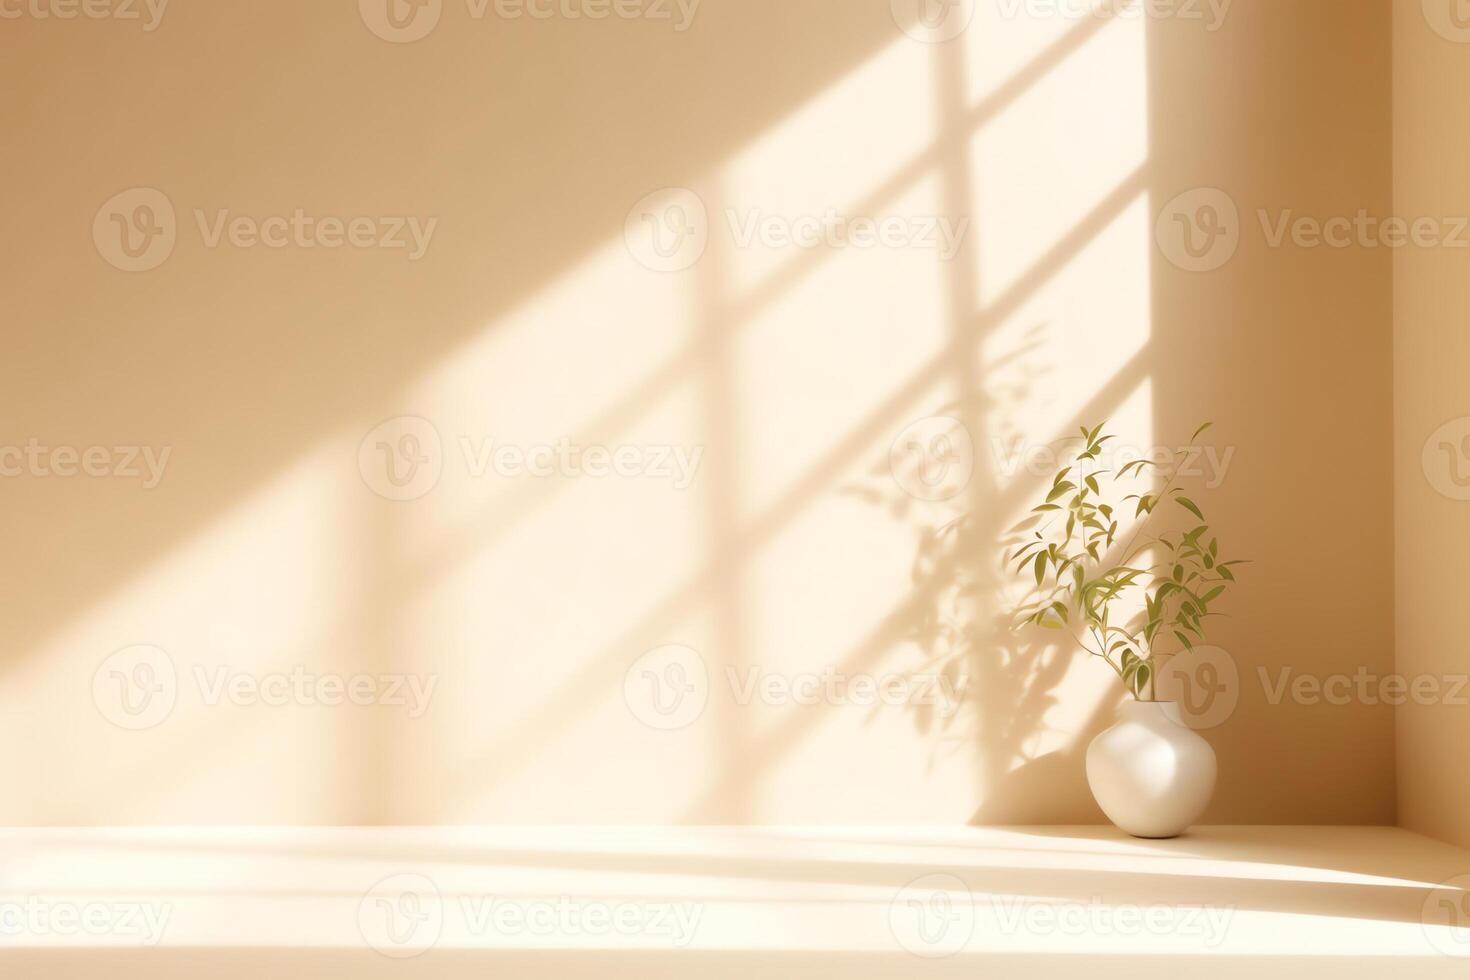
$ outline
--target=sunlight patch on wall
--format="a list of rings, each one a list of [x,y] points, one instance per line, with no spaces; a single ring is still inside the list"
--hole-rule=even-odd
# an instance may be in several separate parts
[[[969,84],[969,104],[976,104],[993,95],[1023,72],[1049,70],[1057,56],[1048,52],[1084,36],[1099,25],[1090,17],[1082,20],[1056,15],[1059,4],[1026,0],[977,0],[972,24],[958,42],[966,46]]]
[[[1073,250],[1089,233],[1078,225],[1137,175],[1149,156],[1146,25],[1139,19],[1109,21],[978,130],[972,142],[977,206],[977,273],[983,303],[988,303],[1005,294],[1027,275],[1049,276],[1053,270],[1040,265],[1054,249]],[[1100,216],[1106,222],[1116,210]]]
[[[676,738],[644,744],[649,733],[618,697],[625,669],[642,650],[670,642],[702,646],[697,624],[705,605],[713,541],[706,528],[711,447],[706,396],[713,366],[696,330],[689,278],[642,268],[621,240],[606,245],[416,383],[400,400],[403,407],[433,420],[443,441],[443,475],[421,505],[391,506],[404,550],[399,609],[402,642],[446,677],[432,725],[405,732],[404,756],[415,760],[404,799],[406,819],[437,819],[446,792],[453,801],[453,819],[532,819],[538,814],[572,812],[600,778],[608,781],[599,813],[610,818],[654,818],[686,803],[693,789],[641,777],[677,763],[684,748]],[[547,771],[576,773],[562,791]]]
[[[398,412],[422,416],[433,423],[443,444],[443,474],[424,507],[405,508],[412,529],[405,542],[411,556],[430,562],[430,575],[452,571],[453,565],[439,560],[486,526],[508,530],[516,517],[541,506],[575,484],[560,477],[585,473],[580,450],[600,446],[610,450],[632,444],[688,445],[693,440],[687,424],[650,421],[688,417],[675,402],[701,377],[701,364],[689,323],[692,301],[688,280],[645,269],[620,242],[609,242],[515,310],[493,322],[395,398]]]
[[[922,171],[912,166],[933,147],[938,130],[932,88],[931,49],[902,36],[742,149],[721,170],[727,190],[716,215],[714,232],[739,239],[739,259],[728,271],[733,292],[744,295],[795,261],[831,261],[867,247],[850,243],[864,235],[851,224],[856,220],[913,219],[916,205],[920,213],[933,214],[934,203],[896,199]],[[846,243],[838,248],[793,247],[782,243],[789,234],[799,239],[810,234]],[[893,252],[888,248],[870,248],[875,252]],[[909,180],[893,181],[904,172]]]
[[[1151,370],[1147,355],[1151,332],[1149,196],[1141,192],[1128,206],[999,325],[982,345],[983,364],[996,403],[984,451],[1001,487],[1014,488],[1004,519],[1014,523],[1026,511],[1027,487],[1035,488],[1052,475],[1045,462],[1051,440],[1075,434],[1078,425],[1092,425],[1114,417],[1118,407]],[[1150,425],[1130,432],[1147,419],[1124,425],[1116,420],[1121,441],[1147,445]]]
[[[846,470],[859,459],[868,467],[909,420],[928,414],[954,397],[939,385],[950,376],[940,358],[953,338],[943,302],[948,279],[962,270],[925,248],[837,250],[746,324],[733,325],[732,344],[745,385],[741,410],[746,467],[742,513],[750,517],[766,512],[793,493],[820,466],[826,466],[822,482],[830,488],[855,474]],[[939,180],[930,176],[894,200],[896,213],[933,213],[940,200]],[[841,468],[834,470],[828,460],[841,449]],[[740,252],[731,261],[743,264],[749,256]]]
[[[330,708],[287,692],[288,703],[274,703],[287,688],[270,677],[370,674],[381,670],[361,629],[360,583],[354,572],[373,558],[362,553],[355,506],[362,485],[341,478],[352,471],[355,442],[323,446],[298,460],[260,492],[100,603],[14,665],[4,678],[0,738],[28,749],[11,757],[37,795],[22,801],[31,820],[94,823],[200,820],[217,821],[236,804],[255,819],[330,820],[350,798],[357,774],[340,768],[376,708]],[[181,466],[171,477],[176,484],[197,477]]]

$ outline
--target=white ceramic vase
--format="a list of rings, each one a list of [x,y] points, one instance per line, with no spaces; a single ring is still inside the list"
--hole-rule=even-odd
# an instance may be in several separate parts
[[[1094,738],[1086,753],[1086,772],[1094,797],[1110,821],[1129,834],[1140,838],[1168,838],[1178,836],[1199,818],[1211,799],[1218,769],[1213,749],[1201,736],[1183,724],[1176,702],[1141,701],[1130,699],[1121,706],[1117,723]]]

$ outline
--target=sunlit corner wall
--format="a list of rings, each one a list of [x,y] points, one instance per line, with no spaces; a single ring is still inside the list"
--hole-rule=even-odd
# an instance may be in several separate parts
[[[1469,666],[1461,612],[1467,573],[1466,534],[1470,529],[1470,481],[1467,477],[1470,419],[1465,382],[1470,350],[1464,323],[1470,297],[1464,273],[1465,235],[1454,248],[1403,248],[1396,253],[1394,270],[1396,546],[1396,669],[1410,684],[1417,680],[1426,696],[1408,699],[1397,709],[1398,817],[1404,827],[1470,847],[1470,788],[1463,776],[1464,748],[1470,736],[1466,707]],[[1470,214],[1470,184],[1464,174],[1466,112],[1462,101],[1450,96],[1470,79],[1470,34],[1450,17],[1451,5],[1404,5],[1395,7],[1395,214],[1454,226]]]

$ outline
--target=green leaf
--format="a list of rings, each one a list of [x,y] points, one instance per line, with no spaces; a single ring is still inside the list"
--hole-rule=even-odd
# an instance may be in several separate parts
[[[1212,427],[1213,422],[1205,422],[1194,432],[1190,439],[1191,443],[1207,430]]]
[[[1146,662],[1141,662],[1132,678],[1134,687],[1135,694],[1141,697],[1146,689],[1148,684],[1151,673],[1151,666]]]
[[[1049,503],[1069,492],[1076,489],[1076,485],[1069,481],[1065,481],[1055,485],[1047,497],[1047,502]]]
[[[1178,503],[1193,513],[1202,520],[1204,520],[1204,515],[1198,506],[1190,499],[1181,495],[1176,498]]]
[[[1040,586],[1045,576],[1046,564],[1048,554],[1044,551],[1037,556],[1034,567],[1035,580],[1037,585]]]

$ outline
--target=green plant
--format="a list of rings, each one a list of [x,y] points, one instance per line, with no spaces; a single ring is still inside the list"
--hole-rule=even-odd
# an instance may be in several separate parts
[[[1134,459],[1113,472],[1102,467],[1107,436],[1103,424],[1081,430],[1081,447],[1053,477],[1044,501],[1011,531],[1006,566],[1024,579],[1029,591],[1016,610],[1015,629],[1030,625],[1069,632],[1085,651],[1106,661],[1135,698],[1154,701],[1156,677],[1162,662],[1206,639],[1206,620],[1221,614],[1211,611],[1236,581],[1231,567],[1245,563],[1241,560],[1223,561],[1201,507],[1176,486],[1181,461],[1189,458],[1209,422],[1194,432],[1189,445],[1174,452],[1172,467],[1151,459]],[[1130,506],[1135,525],[1119,544],[1120,515]],[[1161,513],[1184,520],[1186,526],[1157,529]],[[1147,483],[1139,492],[1116,498],[1131,483]],[[1150,490],[1162,478],[1162,489]]]

